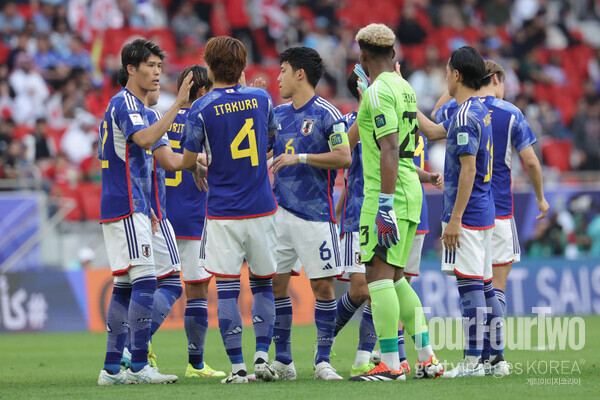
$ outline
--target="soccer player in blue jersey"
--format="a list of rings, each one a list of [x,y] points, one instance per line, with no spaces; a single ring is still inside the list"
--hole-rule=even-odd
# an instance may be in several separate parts
[[[453,52],[448,62],[446,78],[449,94],[455,98],[459,107],[456,113],[446,122],[436,125],[418,111],[419,126],[426,137],[431,140],[446,138],[446,154],[444,172],[444,199],[442,216],[443,234],[443,248],[442,271],[457,278],[463,316],[463,326],[467,340],[464,360],[443,376],[450,378],[473,376],[483,376],[485,372],[480,360],[483,348],[484,328],[487,319],[486,306],[497,300],[493,290],[489,293],[484,291],[484,279],[491,274],[491,241],[495,210],[491,191],[493,142],[490,111],[476,96],[485,74],[485,66],[480,54],[471,47],[465,46]]]
[[[274,284],[276,303],[276,322],[274,334],[276,357],[273,366],[284,379],[296,379],[296,374],[291,352],[290,335],[292,323],[292,306],[288,291],[288,285],[292,270],[298,259],[302,263],[316,298],[315,321],[317,328],[317,353],[314,361],[315,369],[315,379],[338,380],[343,378],[337,374],[329,362],[329,358],[335,330],[336,306],[333,277],[340,275],[339,237],[337,233],[333,195],[333,188],[337,168],[348,168],[352,162],[348,143],[346,122],[341,113],[328,102],[315,94],[315,88],[323,72],[322,59],[315,50],[304,47],[293,47],[280,54],[281,71],[278,77],[281,97],[293,100],[274,109],[278,128],[274,137],[273,150],[274,192],[280,207],[277,213],[277,274]]]
[[[147,351],[150,334],[155,291],[157,285],[152,247],[151,208],[150,193],[151,189],[152,163],[146,153],[164,134],[180,108],[188,100],[191,77],[187,77],[183,89],[175,102],[162,119],[150,126],[144,102],[147,92],[158,89],[164,53],[156,44],[144,39],[138,39],[124,46],[121,53],[122,69],[119,73],[128,75],[127,86],[111,99],[99,131],[99,154],[102,170],[101,221],[110,265],[115,282],[107,316],[107,348],[104,366],[98,378],[98,385],[108,385],[128,383],[163,383],[176,381],[177,377],[173,375],[164,375],[148,365]],[[129,330],[131,331],[131,368],[121,372],[120,363],[126,338]]]
[[[492,307],[492,318],[503,319],[506,306],[505,293],[507,278],[513,263],[520,261],[520,248],[513,213],[514,204],[512,195],[511,178],[512,151],[513,147],[517,150],[532,184],[540,213],[535,219],[543,219],[547,214],[549,206],[544,196],[542,173],[539,161],[532,146],[537,140],[522,113],[513,105],[503,100],[505,74],[502,66],[491,60],[485,60],[486,74],[482,82],[482,86],[478,93],[483,102],[491,112],[492,120],[492,133],[494,138],[493,157],[493,176],[491,186],[495,204],[495,225],[493,229],[492,246],[493,284],[487,276],[485,283],[486,294],[493,289],[500,304],[500,309]],[[496,335],[489,344],[490,337],[484,343],[483,361],[486,374],[498,376],[508,375],[510,372],[503,356],[503,335]],[[456,112],[457,104],[455,100],[449,100],[433,111],[437,122],[445,121]],[[446,101],[449,97],[443,96]]]
[[[192,104],[184,128],[184,168],[195,164],[198,154],[205,148],[208,162],[208,186],[206,218],[206,270],[216,276],[217,285],[219,326],[226,351],[232,364],[232,372],[221,383],[247,383],[248,378],[242,352],[242,321],[238,305],[242,262],[246,259],[250,272],[250,286],[254,297],[253,320],[256,342],[256,351],[254,357],[254,370],[257,378],[269,381],[279,378],[268,364],[268,349],[272,340],[275,309],[273,297],[272,278],[276,272],[276,249],[275,214],[277,207],[268,175],[266,155],[269,135],[275,128],[271,98],[264,89],[243,87],[237,83],[245,66],[247,53],[243,44],[238,39],[222,36],[210,39],[205,50],[204,59],[208,67],[208,75],[213,84],[213,90]]]

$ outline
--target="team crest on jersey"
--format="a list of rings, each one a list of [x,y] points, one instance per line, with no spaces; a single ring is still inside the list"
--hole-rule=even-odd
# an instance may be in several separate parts
[[[381,114],[375,117],[375,123],[377,128],[380,128],[386,125],[386,120],[384,115],[382,114]]]
[[[355,252],[354,255],[354,263],[357,264],[361,264],[361,259],[360,252]]]
[[[150,257],[151,253],[151,246],[148,244],[142,244],[142,253],[146,258]]]
[[[304,136],[308,136],[309,135],[313,132],[315,123],[315,119],[304,119],[301,128],[301,132]]]

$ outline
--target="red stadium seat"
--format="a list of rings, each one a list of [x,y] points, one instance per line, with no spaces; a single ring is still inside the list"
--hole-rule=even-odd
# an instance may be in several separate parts
[[[55,184],[51,190],[51,195],[58,197],[60,201],[59,203],[62,208],[68,202],[74,202],[75,208],[69,212],[66,216],[66,220],[71,221],[81,221],[83,217],[83,211],[81,206],[81,202],[79,192],[77,188],[73,188],[68,184]]]
[[[572,145],[572,141],[569,139],[560,140],[556,139],[544,139],[542,146],[542,154],[545,164],[555,168],[562,172],[569,171],[571,170],[570,157]]]
[[[82,208],[85,219],[90,220],[99,220],[100,218],[101,185],[98,184],[85,182],[86,183],[81,183],[78,187],[78,191],[80,195]]]

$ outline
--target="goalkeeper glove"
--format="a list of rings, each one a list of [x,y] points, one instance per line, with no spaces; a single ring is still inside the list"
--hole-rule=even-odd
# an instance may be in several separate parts
[[[379,199],[379,206],[375,222],[375,229],[377,236],[379,246],[383,246],[390,249],[392,246],[397,244],[400,236],[397,224],[397,219],[393,207],[394,199],[394,195],[390,194],[380,194]]]
[[[363,94],[366,91],[370,84],[369,78],[367,77],[361,64],[355,64],[354,73],[360,78],[358,82],[357,82],[359,87]]]

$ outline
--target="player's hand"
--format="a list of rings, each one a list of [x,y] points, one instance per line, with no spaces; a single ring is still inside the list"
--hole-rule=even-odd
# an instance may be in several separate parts
[[[207,167],[199,163],[197,163],[195,172],[193,173],[194,179],[195,182],[199,190],[203,191],[208,192],[207,173]]]
[[[272,161],[271,168],[273,169],[273,173],[275,173],[284,166],[291,166],[299,164],[299,158],[298,154],[281,154]]]
[[[430,176],[430,183],[434,185],[438,190],[443,190],[444,184],[444,179],[443,174],[439,173],[430,173],[429,178]]]
[[[189,102],[189,96],[191,88],[193,85],[192,78],[193,80],[193,73],[190,71],[183,81],[180,87],[177,97],[176,102],[180,108]]]
[[[365,72],[361,64],[355,64],[354,72],[358,77],[359,78],[357,83],[358,85],[358,90],[362,98],[362,94],[366,91],[370,84],[370,81]]]
[[[379,208],[376,216],[375,225],[375,233],[376,231],[379,246],[383,246],[387,248],[390,248],[398,243],[400,236],[397,224],[397,220],[395,212],[393,208],[394,195],[386,194],[380,194],[379,201]]]
[[[151,209],[151,228],[153,236],[158,230],[159,228],[159,221],[153,209]]]
[[[458,248],[460,248],[460,244],[461,226],[460,221],[456,221],[451,219],[446,226],[443,233],[442,239],[445,246],[447,250],[454,252]]]
[[[267,84],[266,80],[261,77],[257,77],[250,85],[250,87],[261,88],[266,90],[267,86]]]
[[[242,70],[242,72],[238,81],[238,84],[241,86],[246,86],[246,81],[245,74]]]
[[[401,71],[401,64],[397,61],[395,64],[395,71],[402,79],[403,77]]]
[[[536,202],[540,213],[537,217],[536,215],[536,220],[540,220],[546,217],[547,214],[550,208],[550,207],[545,198],[540,199],[542,200],[536,199]]]

